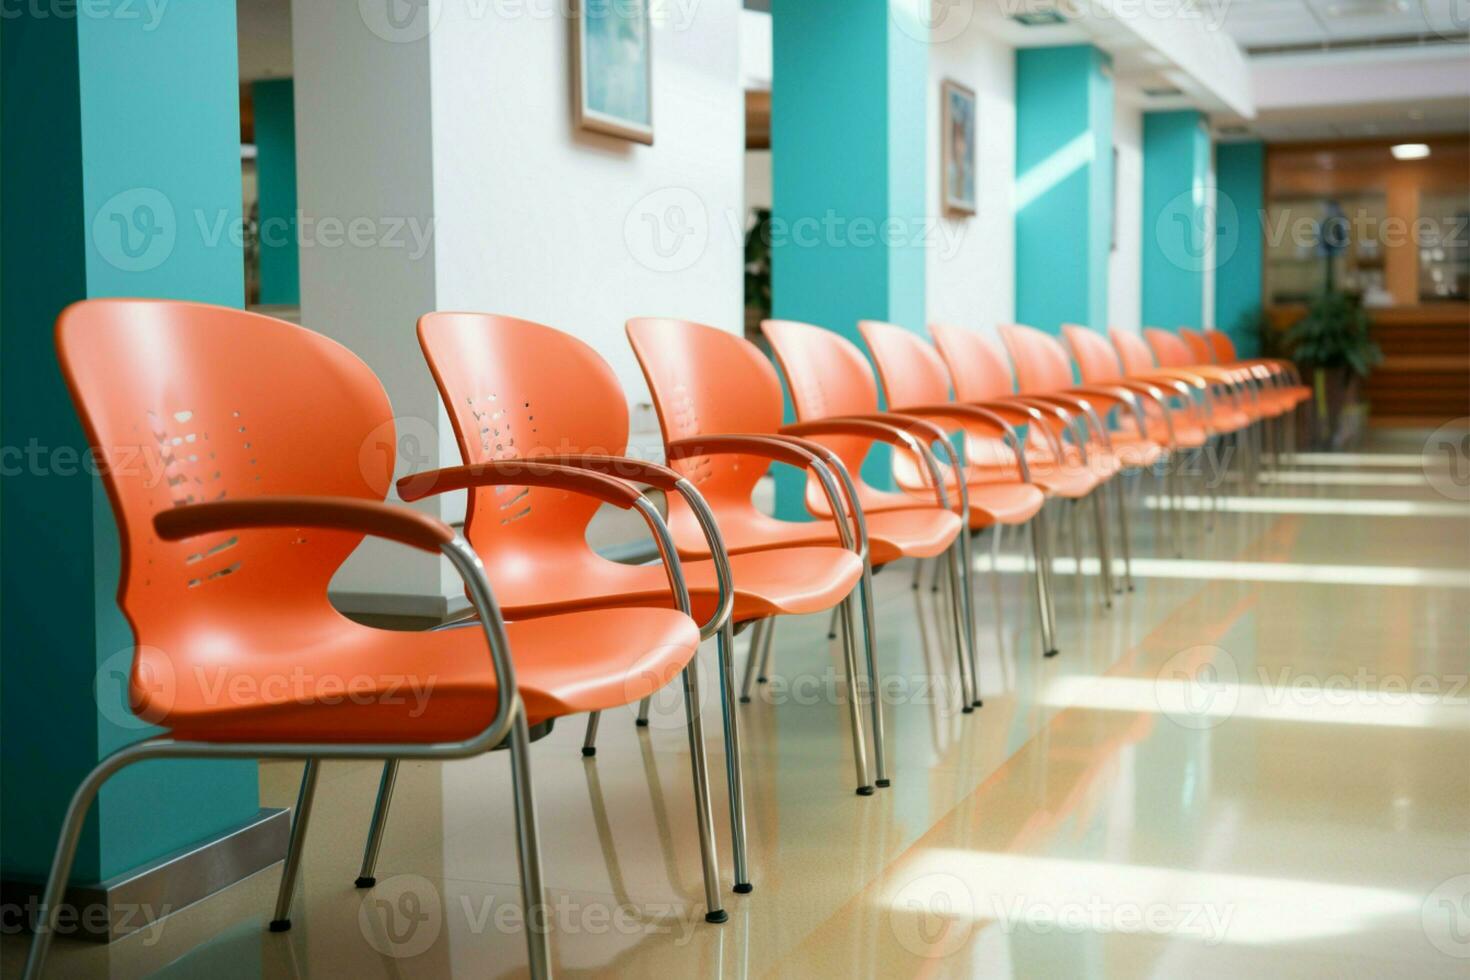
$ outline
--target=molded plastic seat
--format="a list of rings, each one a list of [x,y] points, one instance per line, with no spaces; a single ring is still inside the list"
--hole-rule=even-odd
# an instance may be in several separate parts
[[[420,342],[449,413],[465,462],[579,454],[619,457],[626,449],[628,433],[627,399],[608,365],[590,346],[570,335],[531,321],[480,313],[431,313],[420,319]],[[486,564],[508,618],[608,605],[672,605],[672,596],[663,566],[633,566],[602,558],[586,543],[586,530],[599,502],[552,489],[529,487],[518,493],[496,488],[472,491],[465,533]],[[808,613],[830,608],[849,594],[861,574],[861,563],[853,552],[838,546],[833,532],[829,547],[809,547],[787,554],[785,561],[732,556],[737,623],[778,613]],[[683,568],[696,620],[707,623],[718,601],[715,568],[709,560],[691,560]],[[667,493],[670,525],[682,554],[708,559],[709,545],[687,505],[676,493]],[[721,534],[728,543],[735,534],[721,515]]]
[[[258,636],[232,657],[229,668],[174,673],[168,710],[159,721],[178,737],[208,741],[355,742],[466,740],[491,723],[497,688],[479,628],[416,632],[379,630],[325,614],[317,624],[292,619],[273,632],[275,646],[265,647]],[[615,708],[648,697],[677,677],[699,645],[699,631],[689,616],[670,610],[604,609],[509,623],[506,631],[518,659],[518,677],[535,678],[519,685],[529,725],[577,713]],[[254,699],[229,697],[221,704],[219,683],[227,678],[261,680],[239,688],[256,692]],[[305,650],[310,668],[296,684],[286,664],[299,662]]]

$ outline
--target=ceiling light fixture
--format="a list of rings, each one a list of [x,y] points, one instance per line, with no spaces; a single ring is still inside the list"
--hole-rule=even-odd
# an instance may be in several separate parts
[[[1066,18],[1056,10],[1044,10],[1019,13],[1012,16],[1013,20],[1027,27],[1052,26],[1066,23]]]
[[[1394,145],[1389,149],[1396,160],[1415,160],[1427,158],[1430,154],[1430,147],[1422,143],[1408,143]]]

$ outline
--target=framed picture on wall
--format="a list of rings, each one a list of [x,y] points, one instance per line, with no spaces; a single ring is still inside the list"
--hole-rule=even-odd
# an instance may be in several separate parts
[[[572,0],[573,84],[576,126],[646,144],[653,144],[652,105],[652,37],[649,0]]]
[[[955,81],[947,79],[942,82],[942,167],[943,210],[950,214],[972,215],[976,213],[976,96],[973,90]]]

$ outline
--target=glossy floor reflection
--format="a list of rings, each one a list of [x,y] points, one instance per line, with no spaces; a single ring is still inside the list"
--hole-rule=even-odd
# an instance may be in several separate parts
[[[1444,476],[1402,468],[1403,485],[1343,479],[1281,481],[1241,500],[1324,501],[1322,506],[1232,506],[1213,518],[1188,514],[1182,561],[1152,540],[1163,525],[1144,512],[1134,525],[1146,574],[1104,614],[1093,578],[1057,575],[1062,655],[1040,659],[1018,535],[1004,541],[996,572],[976,576],[983,646],[981,711],[961,715],[935,595],[900,566],[877,577],[894,785],[870,798],[855,797],[838,652],[820,616],[778,624],[773,678],[743,710],[754,894],[726,894],[727,925],[704,925],[683,723],[671,699],[639,733],[630,713],[605,717],[596,759],[582,759],[576,719],[536,745],[533,760],[560,975],[1174,977],[1466,976],[1470,969],[1470,609],[1470,504],[1442,493]],[[51,967],[54,976],[511,976],[524,972],[506,759],[498,755],[461,763],[404,765],[374,891],[352,888],[378,775],[370,764],[325,765],[291,933],[265,932],[279,870],[271,869],[110,948],[58,941]],[[262,765],[263,801],[286,807],[294,800],[299,765]],[[1436,506],[1333,510],[1330,501],[1413,501]],[[1372,462],[1348,457],[1311,473],[1369,473]],[[717,712],[707,730],[712,772],[723,773]],[[24,938],[4,937],[5,972],[18,968]],[[1379,436],[1375,447],[1399,460],[1413,444]],[[726,869],[729,843],[721,793],[716,820]],[[1278,567],[1279,575],[1229,575],[1229,567]],[[989,568],[989,540],[981,539],[976,562]],[[1065,555],[1069,521],[1055,520]]]

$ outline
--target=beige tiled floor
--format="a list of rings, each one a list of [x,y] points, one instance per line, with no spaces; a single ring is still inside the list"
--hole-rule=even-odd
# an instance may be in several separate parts
[[[1137,519],[1138,589],[1102,615],[1094,583],[1059,574],[1062,656],[1042,661],[1021,574],[978,575],[984,709],[959,714],[931,593],[910,591],[908,567],[878,576],[882,655],[900,683],[887,713],[894,785],[870,798],[856,797],[836,653],[821,616],[779,624],[774,683],[744,708],[754,894],[726,894],[727,925],[704,925],[685,739],[672,705],[641,735],[627,713],[606,718],[596,760],[579,756],[580,725],[568,721],[535,747],[534,767],[560,974],[876,976],[1167,977],[1470,976],[1470,506],[1435,491],[1421,468],[1356,462],[1310,467],[1256,495],[1258,513],[1222,513],[1207,535],[1200,514],[1186,519],[1185,561],[1153,545],[1154,521]],[[291,933],[264,931],[279,871],[271,869],[110,948],[58,941],[51,971],[62,976],[500,976],[524,972],[506,759],[501,755],[458,763],[404,766],[374,892],[352,888],[377,775],[372,765],[327,764],[320,789]],[[300,766],[262,766],[264,801],[289,806]],[[1407,502],[1401,517],[1331,514],[1332,501]],[[1273,512],[1267,498],[1319,501],[1316,514]],[[1378,449],[1415,453],[1423,436],[1375,437]],[[713,775],[723,773],[716,711],[707,736]],[[2,963],[12,973],[26,942],[6,936]],[[1417,480],[1343,481],[1342,473],[1411,475]],[[721,854],[729,862],[722,792],[716,813]],[[999,565],[1016,568],[1021,542],[1012,536]]]

